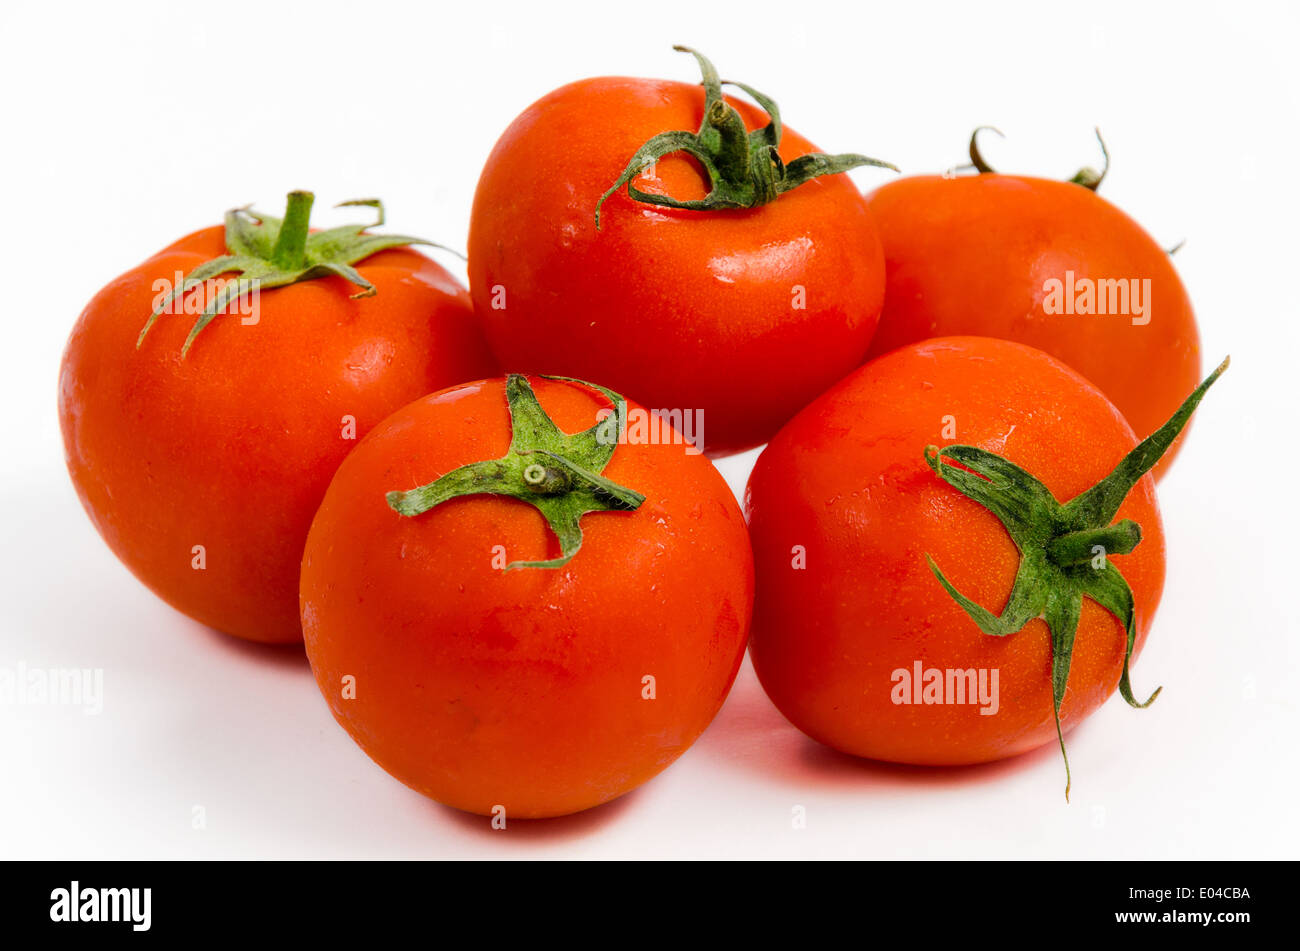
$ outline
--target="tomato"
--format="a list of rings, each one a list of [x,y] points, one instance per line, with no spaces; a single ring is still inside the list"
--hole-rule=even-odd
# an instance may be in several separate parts
[[[60,377],[59,410],[69,472],[85,510],[111,549],[136,576],[169,604],[206,625],[248,640],[285,643],[301,641],[297,604],[299,562],[310,521],[340,460],[375,423],[412,399],[448,384],[493,373],[493,363],[474,321],[468,294],[441,266],[411,248],[391,245],[413,239],[363,233],[320,232],[334,242],[334,253],[314,241],[296,249],[320,269],[327,263],[371,286],[370,296],[352,297],[357,288],[338,275],[273,286],[308,267],[271,264],[273,237],[290,231],[305,242],[311,196],[300,193],[285,220],[231,213],[226,226],[203,229],[172,244],[100,290],[81,315],[66,347]],[[164,308],[167,286],[229,250],[241,253],[245,276],[263,284],[191,337],[205,307],[218,304],[219,284],[201,281],[140,335],[152,310]]]
[[[973,334],[1013,340],[1046,351],[1084,375],[1120,409],[1137,433],[1151,432],[1173,412],[1201,376],[1199,337],[1191,302],[1168,254],[1129,216],[1084,185],[990,172],[971,176],[915,176],[888,183],[866,196],[883,241],[887,278],[884,307],[869,359],[907,343],[938,336]],[[1160,477],[1174,455],[1169,453],[1155,472]]]
[[[339,723],[377,763],[401,781],[439,802],[473,813],[530,819],[572,813],[620,796],[662,771],[688,747],[717,713],[739,668],[751,619],[754,569],[742,513],[724,480],[703,456],[687,452],[679,434],[652,442],[625,440],[601,453],[588,428],[618,395],[562,381],[514,375],[446,389],[404,407],[373,430],[339,468],[310,530],[302,566],[301,607],[306,649],[321,690]],[[628,402],[628,418],[645,412]]]
[[[745,500],[755,554],[757,597],[750,655],[764,689],[789,721],[816,740],[853,755],[910,764],[971,764],[1016,755],[1058,738],[1055,709],[1062,734],[1088,716],[1119,687],[1133,705],[1126,657],[1140,654],[1160,598],[1165,572],[1165,541],[1149,466],[1174,438],[1212,378],[1140,447],[1123,415],[1085,378],[1041,351],[993,338],[956,337],[908,345],[863,366],[801,412],[766,446],[751,475]]]
[[[703,410],[705,449],[715,455],[757,446],[808,401],[861,362],[875,327],[884,293],[884,265],[876,231],[861,197],[847,176],[825,173],[877,161],[860,156],[809,157],[815,146],[793,130],[767,126],[776,105],[758,93],[768,112],[722,96],[715,71],[701,56],[706,85],[614,77],[588,79],[559,88],[528,108],[504,133],[489,157],[474,198],[468,249],[471,293],[490,344],[505,368],[599,379],[654,409]],[[700,139],[721,135],[720,153],[680,137],[703,123]],[[735,180],[705,174],[701,159],[737,172]]]

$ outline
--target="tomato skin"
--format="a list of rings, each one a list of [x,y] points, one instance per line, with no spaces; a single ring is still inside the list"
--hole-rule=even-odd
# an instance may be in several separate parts
[[[340,466],[312,526],[303,560],[301,606],[306,648],[321,690],[339,722],[381,767],[430,798],[465,811],[488,815],[499,804],[510,818],[538,818],[577,812],[624,794],[664,769],[694,741],[721,707],[742,660],[754,598],[752,558],[742,514],[724,480],[702,456],[685,454],[681,445],[619,445],[602,475],[647,497],[635,512],[593,512],[583,517],[584,544],[562,568],[500,570],[506,560],[557,557],[560,547],[537,510],[515,499],[481,495],[456,498],[415,517],[400,517],[385,503],[385,491],[422,485],[463,464],[503,456],[511,433],[503,379],[446,389],[405,407],[376,428]],[[543,408],[566,433],[588,428],[604,402],[583,387],[536,378],[531,380]],[[356,676],[356,699],[344,699],[340,685],[345,675]],[[642,699],[643,676],[656,677],[656,699]]]
[[[1050,356],[1015,343],[970,337],[937,339],[904,347],[865,365],[799,414],[762,452],[746,489],[746,507],[755,554],[757,593],[750,657],[768,695],[791,722],[814,739],[855,756],[922,765],[969,764],[1011,756],[1054,741],[1050,636],[1041,619],[1002,639],[983,634],[933,576],[924,557],[929,553],[955,588],[995,613],[1003,610],[1020,560],[1014,543],[996,516],[940,479],[922,460],[923,447],[961,442],[997,452],[1036,475],[1060,501],[1068,500],[1102,479],[1137,442],[1124,417],[1086,380]],[[1116,690],[1124,659],[1125,631],[1118,619],[1085,598],[1061,718],[1064,731],[1083,720]],[[1136,655],[1142,647],[1164,583],[1165,543],[1150,474],[1136,485],[1115,518],[1136,520],[1144,538],[1131,554],[1111,558],[1133,589],[1137,611]],[[981,715],[979,704],[894,704],[892,673],[920,661],[925,668],[999,670],[1000,707],[996,715]],[[806,568],[792,567],[792,547],[806,549]],[[941,438],[946,416],[955,418],[956,438]]]
[[[592,221],[597,202],[644,141],[665,130],[698,128],[705,95],[700,85],[630,78],[596,78],[563,86],[528,108],[502,135],[485,166],[474,200],[468,249],[471,293],[490,344],[506,369],[593,378],[653,408],[704,410],[706,450],[714,456],[757,446],[806,403],[862,361],[877,320],[884,292],[884,270],[879,238],[861,197],[844,174],[815,179],[756,209],[703,212],[658,207],[634,201],[623,189],[604,203],[601,232]],[[691,159],[676,153],[657,162],[657,181],[639,177],[640,189],[692,200],[707,194],[702,173]],[[817,148],[788,127],[779,150],[786,161]],[[729,99],[752,130],[766,124],[765,114],[746,103]]]
[[[345,437],[345,415],[355,418],[356,439],[404,402],[453,382],[495,371],[472,316],[468,294],[439,264],[408,248],[386,250],[359,263],[358,268],[377,288],[376,296],[352,301],[356,287],[333,277],[262,291],[256,323],[244,325],[236,315],[218,317],[203,330],[184,360],[180,351],[196,314],[161,315],[137,351],[136,340],[154,305],[156,279],[168,281],[225,252],[224,230],[216,226],[184,237],[102,289],[83,311],[69,339],[61,367],[59,410],[69,472],[86,512],[112,550],[137,577],[170,605],[206,625],[248,640],[276,643],[301,642],[297,597],[299,561],[310,521],[337,465],[357,441]],[[202,546],[206,567],[196,571],[194,546]]]
[[[971,176],[914,176],[887,183],[866,196],[883,240],[888,286],[881,320],[867,359],[908,343],[933,337],[974,334],[1016,341],[1050,353],[1089,379],[1120,409],[1141,438],[1166,421],[1201,378],[1200,341],[1191,302],[1168,254],[1129,216],[1091,190],[1072,183],[998,174]],[[1134,326],[1131,317],[1045,313],[1045,280],[1065,281],[1067,270],[1089,280],[1150,279],[1149,323]],[[1166,470],[1182,441],[1168,452],[1154,471],[1158,479]]]

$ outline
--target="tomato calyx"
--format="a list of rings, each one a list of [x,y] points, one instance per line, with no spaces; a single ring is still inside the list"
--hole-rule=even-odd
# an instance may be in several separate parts
[[[309,223],[314,194],[305,190],[288,193],[285,217],[279,218],[252,211],[250,206],[229,210],[225,216],[225,240],[228,253],[199,265],[182,279],[181,284],[159,302],[137,338],[137,350],[160,315],[176,300],[208,280],[227,274],[239,275],[216,291],[195,323],[183,345],[182,357],[186,356],[198,335],[216,316],[251,293],[333,275],[341,277],[361,288],[352,298],[373,296],[377,289],[352,266],[381,250],[417,244],[451,250],[429,241],[411,236],[369,234],[366,230],[384,225],[384,207],[379,199],[359,199],[342,202],[337,207],[358,206],[376,209],[378,219],[371,224],[348,225],[311,233]]]
[[[1083,167],[1066,181],[1081,186],[1095,192],[1108,172],[1110,161],[1108,149],[1099,129],[1095,127],[1094,131],[1103,153],[1104,164],[1100,172],[1090,166]],[[998,174],[983,158],[977,142],[980,131],[991,131],[1004,138],[1004,134],[994,126],[979,126],[972,133],[968,150],[972,166],[980,173]]]
[[[407,491],[389,491],[385,500],[396,513],[409,517],[417,516],[450,499],[477,494],[505,495],[527,503],[538,509],[561,544],[561,557],[548,560],[511,562],[505,568],[561,568],[576,555],[582,544],[581,517],[589,512],[634,511],[646,500],[642,494],[601,476],[623,434],[625,423],[625,401],[621,395],[598,385],[567,377],[546,376],[542,378],[575,383],[599,392],[613,404],[613,412],[582,433],[566,434],[559,429],[540,405],[525,375],[509,374],[506,389],[512,429],[511,445],[504,457],[464,465],[427,484]]]
[[[721,80],[714,65],[703,54],[679,44],[673,49],[693,55],[700,66],[705,94],[704,116],[698,131],[669,130],[652,137],[634,153],[621,175],[596,203],[595,226],[601,229],[601,209],[605,201],[626,184],[629,195],[640,202],[679,209],[700,210],[751,208],[763,205],[815,178],[866,165],[899,170],[893,164],[858,154],[807,153],[785,165],[777,152],[783,133],[779,109],[772,99],[743,83]],[[686,152],[697,159],[710,177],[710,192],[704,199],[680,200],[666,195],[643,192],[632,183],[635,177],[659,159],[675,152]],[[749,133],[739,112],[723,98],[722,85],[732,85],[748,94],[770,117],[766,127]]]
[[[1159,687],[1142,703],[1132,693],[1129,667],[1137,633],[1133,592],[1109,555],[1131,553],[1141,540],[1141,527],[1131,520],[1110,523],[1133,487],[1157,462],[1180,433],[1204,395],[1230,364],[1227,359],[1190,395],[1168,421],[1126,455],[1111,473],[1091,488],[1062,505],[1036,477],[998,454],[970,445],[927,446],[924,460],[940,478],[999,517],[1022,557],[1014,583],[1001,614],[996,615],[957,591],[927,553],[929,567],[941,585],[985,634],[1002,637],[1019,632],[1031,619],[1042,618],[1049,628],[1052,646],[1053,713],[1067,777],[1065,793],[1068,802],[1071,776],[1059,720],[1084,596],[1114,614],[1126,627],[1126,645],[1119,690],[1128,705],[1144,709],[1157,698]]]

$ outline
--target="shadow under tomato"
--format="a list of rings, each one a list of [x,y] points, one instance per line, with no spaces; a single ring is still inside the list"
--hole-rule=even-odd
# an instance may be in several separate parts
[[[1018,772],[1040,768],[1048,760],[1061,764],[1060,748],[1053,742],[1015,756],[993,762],[963,766],[921,766],[866,759],[838,751],[806,736],[785,718],[765,694],[747,657],[730,695],[718,717],[697,744],[698,754],[734,768],[754,772],[779,781],[806,787],[810,782],[825,788],[891,788],[944,787],[995,782]],[[1064,783],[1064,765],[1060,765],[1060,780]],[[1074,736],[1082,725],[1069,732]]]
[[[493,829],[491,817],[466,812],[430,801],[443,817],[465,831],[472,832],[508,845],[527,843],[541,845],[552,845],[562,841],[580,839],[598,832],[608,824],[615,821],[627,811],[643,787],[639,787],[613,800],[578,813],[545,819],[530,819],[506,817],[506,829]]]
[[[185,617],[187,626],[198,632],[198,636],[207,638],[212,649],[219,651],[243,662],[268,665],[283,670],[299,669],[310,674],[311,669],[302,641],[291,644],[272,644],[256,642],[232,636]]]
[[[1065,778],[1059,747],[1053,743],[1008,758],[985,763],[960,766],[930,766],[894,763],[861,758],[830,748],[804,736],[800,752],[801,765],[805,776],[811,776],[822,782],[844,785],[861,784],[896,787],[942,787],[990,783],[1020,772],[1040,767],[1044,761],[1053,760],[1059,765],[1062,786]]]

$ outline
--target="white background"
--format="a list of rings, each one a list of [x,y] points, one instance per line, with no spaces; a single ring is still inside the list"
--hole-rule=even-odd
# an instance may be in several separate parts
[[[0,666],[103,668],[106,699],[99,717],[68,707],[0,706],[0,857],[125,857],[1297,857],[1296,479],[1298,98],[1295,5],[1279,4],[883,4],[519,4],[262,3],[7,5],[0,11],[4,291],[3,454],[0,458]],[[1091,128],[1101,125],[1115,160],[1102,192],[1167,245],[1188,240],[1175,260],[1199,313],[1207,368],[1230,351],[1234,366],[1203,404],[1185,449],[1159,491],[1169,543],[1168,583],[1135,682],[1166,689],[1152,709],[1134,712],[1116,697],[1071,737],[1074,801],[1062,801],[1062,763],[1054,747],[986,767],[938,771],[859,762],[821,748],[790,727],[764,697],[747,664],[716,723],[677,764],[635,794],[584,815],[490,831],[487,822],[427,802],[375,767],[332,721],[301,653],[258,649],[204,629],[157,601],[114,560],[81,511],[64,470],[56,417],[56,373],[62,345],[80,309],[98,288],[168,242],[249,201],[277,214],[288,189],[314,189],[320,208],[356,196],[383,196],[392,229],[463,246],[476,176],[496,137],[522,108],[559,84],[599,73],[697,80],[692,60],[669,49],[677,41],[699,46],[729,75],[776,96],[789,123],[829,151],[866,151],[918,174],[958,165],[974,125],[996,123],[1010,138],[986,140],[990,162],[1006,169],[1061,178],[1099,160]],[[721,464],[739,494],[754,453]],[[853,172],[863,188],[885,181],[885,171]],[[806,808],[807,829],[792,829],[793,806]],[[194,806],[206,810],[206,829],[191,828]]]

